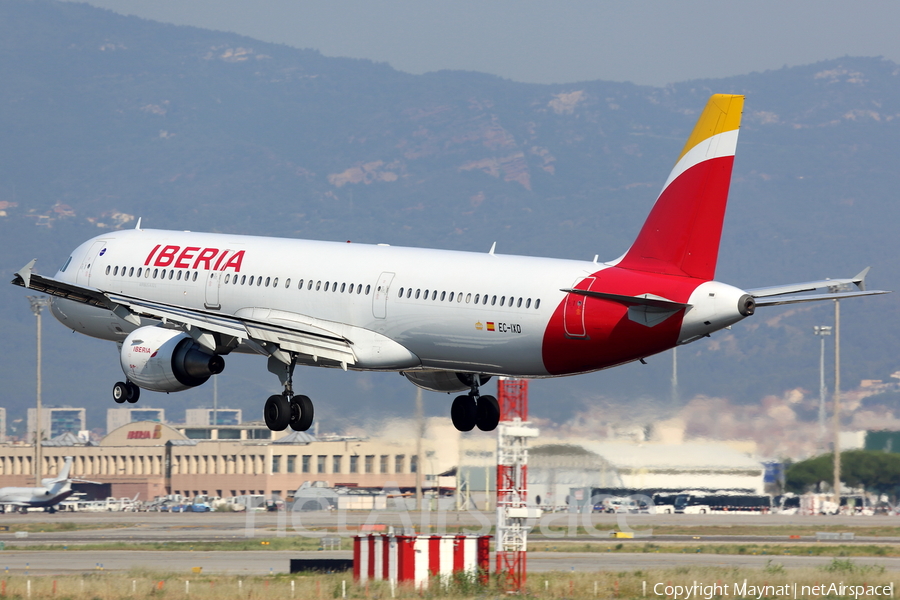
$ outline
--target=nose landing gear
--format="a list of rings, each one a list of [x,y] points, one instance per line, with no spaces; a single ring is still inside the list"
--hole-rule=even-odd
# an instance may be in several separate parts
[[[480,431],[492,431],[497,427],[500,417],[499,403],[495,397],[488,395],[480,396],[479,388],[483,375],[473,375],[471,384],[472,388],[468,395],[464,395],[456,397],[451,406],[451,419],[455,428],[460,431],[465,432],[470,431],[477,426]]]

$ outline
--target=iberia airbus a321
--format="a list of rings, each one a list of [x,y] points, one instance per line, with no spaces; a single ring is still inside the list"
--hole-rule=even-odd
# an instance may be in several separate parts
[[[267,398],[264,410],[266,425],[273,430],[308,430],[313,420],[313,404],[307,396],[294,393],[292,381],[295,365],[400,372],[415,385],[438,392],[461,393],[451,405],[451,419],[458,430],[494,430],[500,417],[496,398],[478,392],[490,375],[541,378],[590,372],[638,360],[699,339],[741,321],[763,306],[882,293],[865,289],[865,271],[853,278],[744,290],[713,280],[743,104],[742,95],[711,96],[636,240],[622,257],[607,263],[479,253],[231,235],[142,229],[140,219],[135,229],[105,233],[78,246],[52,279],[33,272],[34,260],[14,275],[14,284],[51,295],[53,316],[74,331],[118,343],[125,380],[112,387],[115,402],[137,402],[141,389],[171,393],[200,385],[224,369],[224,355],[236,352],[268,356],[268,370],[279,377],[285,392]]]

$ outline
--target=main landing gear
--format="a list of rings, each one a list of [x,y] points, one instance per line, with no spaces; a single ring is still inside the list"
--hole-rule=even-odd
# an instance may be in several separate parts
[[[472,388],[469,394],[456,397],[451,405],[451,418],[454,426],[458,431],[468,432],[477,426],[480,431],[492,431],[497,427],[500,417],[499,403],[495,397],[488,395],[481,396],[479,390],[481,375],[473,375],[471,384]]]
[[[284,386],[284,392],[279,395],[272,395],[267,399],[264,409],[264,417],[267,427],[274,431],[282,431],[288,427],[295,431],[306,431],[311,427],[314,417],[314,406],[309,397],[304,395],[294,395],[292,387],[292,379],[295,363],[292,359],[291,365],[275,364],[270,360],[269,370],[279,376]]]
[[[132,403],[138,402],[140,395],[140,387],[129,381],[125,382],[117,382],[114,386],[112,392],[113,398],[115,402],[120,404],[125,402]]]

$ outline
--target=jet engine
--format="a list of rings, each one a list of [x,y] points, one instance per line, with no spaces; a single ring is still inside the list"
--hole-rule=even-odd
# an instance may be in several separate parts
[[[185,333],[156,327],[141,327],[129,334],[123,342],[120,353],[120,360],[123,371],[129,380],[140,387],[151,391],[166,392],[180,391],[203,384],[211,376],[222,372],[224,368],[224,359],[218,354],[210,353],[204,349]]]
[[[469,373],[459,373],[447,371],[429,370],[405,372],[401,373],[411,382],[421,388],[431,391],[446,393],[469,391],[476,377],[479,377],[479,385],[486,383],[492,376]]]

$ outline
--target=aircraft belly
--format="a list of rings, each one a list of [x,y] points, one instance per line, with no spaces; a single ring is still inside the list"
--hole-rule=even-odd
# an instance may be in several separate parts
[[[528,376],[546,376],[540,352],[543,328],[536,318],[513,311],[503,314],[504,321],[487,321],[481,309],[453,309],[454,314],[436,318],[435,312],[418,310],[414,307],[395,307],[384,333],[418,356],[423,367],[452,370]]]
[[[67,327],[78,332],[91,337],[112,341],[122,341],[135,327],[114,315],[111,311],[86,304],[64,299],[53,298],[51,304],[51,312],[55,318]]]

